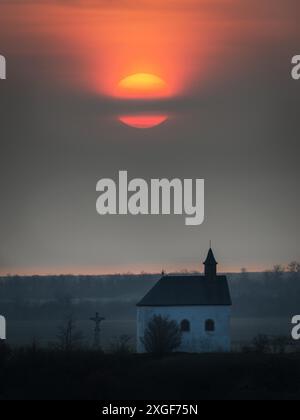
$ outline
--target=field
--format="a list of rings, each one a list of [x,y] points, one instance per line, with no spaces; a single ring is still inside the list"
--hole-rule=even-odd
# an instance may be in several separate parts
[[[198,355],[174,354],[161,359],[148,355],[114,354],[106,355],[99,352],[83,351],[69,353],[38,349],[18,350],[10,353],[0,348],[0,400],[30,399],[59,400],[149,400],[195,400],[199,401],[206,400],[296,400],[300,398],[300,354],[280,355],[269,355],[253,353],[247,354],[230,354]]]

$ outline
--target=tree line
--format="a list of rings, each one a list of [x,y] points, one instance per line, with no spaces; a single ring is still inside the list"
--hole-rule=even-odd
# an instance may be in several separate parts
[[[67,313],[76,313],[77,319],[85,319],[98,310],[110,319],[135,319],[135,305],[158,280],[161,275],[144,274],[136,275],[128,274],[126,275],[98,276],[65,276],[25,277],[15,276],[0,278],[0,310],[12,319],[61,319]],[[272,270],[261,273],[249,273],[246,269],[242,269],[241,273],[229,274],[228,278],[233,302],[233,317],[289,317],[299,312],[300,302],[300,264],[295,262],[285,267],[277,264]]]

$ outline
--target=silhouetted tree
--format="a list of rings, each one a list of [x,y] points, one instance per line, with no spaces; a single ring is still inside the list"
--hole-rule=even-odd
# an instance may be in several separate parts
[[[58,342],[58,349],[66,352],[70,352],[75,350],[81,347],[83,340],[83,336],[82,332],[77,329],[76,323],[72,315],[67,317],[65,324],[59,327],[59,332],[57,336]]]
[[[274,353],[284,354],[286,350],[286,348],[290,341],[289,337],[283,336],[279,336],[272,339],[271,345]]]
[[[181,333],[180,329],[178,325],[175,321],[169,320],[169,318],[158,315],[153,317],[151,321],[149,322],[144,335],[143,342],[146,352],[161,356],[165,354],[170,353],[179,347],[181,343]]]
[[[278,264],[274,266],[273,269],[273,270],[275,274],[280,276],[281,275],[285,272],[285,267],[282,265]]]
[[[241,269],[241,276],[243,280],[248,280],[249,278],[249,274],[247,270],[248,269],[244,267],[242,268]]]

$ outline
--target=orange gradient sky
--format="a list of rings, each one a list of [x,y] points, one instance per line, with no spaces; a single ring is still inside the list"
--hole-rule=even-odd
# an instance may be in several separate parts
[[[201,269],[200,248],[204,254],[210,239],[214,240],[221,271],[238,271],[244,266],[253,272],[298,258],[298,250],[296,228],[299,214],[297,197],[298,163],[297,138],[299,99],[290,79],[291,56],[299,53],[300,41],[299,28],[300,0],[0,0],[0,54],[7,58],[7,80],[1,83],[1,145],[0,164],[1,206],[0,231],[5,239],[0,246],[0,273],[102,273],[197,269]],[[183,230],[182,223],[175,218],[99,218],[95,211],[95,183],[101,177],[114,177],[120,169],[127,169],[134,178],[207,178],[207,219],[199,230]],[[140,86],[140,76],[133,83],[129,76],[147,74],[148,83]],[[148,126],[155,129],[136,130]],[[279,203],[279,196],[287,201]]]

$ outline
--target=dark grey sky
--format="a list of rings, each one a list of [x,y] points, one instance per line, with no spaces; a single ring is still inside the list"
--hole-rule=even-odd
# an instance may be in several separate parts
[[[92,273],[189,268],[200,268],[211,239],[222,269],[263,269],[299,258],[299,135],[300,83],[290,79],[291,57],[300,52],[300,35],[296,36],[294,14],[300,10],[298,4],[292,1],[263,2],[275,20],[270,24],[267,11],[259,15],[261,22],[267,21],[265,28],[251,36],[251,24],[245,31],[237,32],[222,47],[221,57],[225,57],[224,48],[229,50],[227,60],[218,61],[218,56],[211,56],[214,71],[208,72],[202,80],[193,79],[193,88],[155,107],[168,110],[170,117],[166,124],[147,130],[139,130],[122,125],[117,118],[121,104],[103,94],[62,82],[72,77],[72,54],[61,57],[55,47],[59,41],[29,34],[24,40],[19,36],[23,31],[4,28],[0,51],[8,60],[8,80],[0,83],[1,154],[0,159],[1,216],[0,273]],[[96,183],[102,177],[116,178],[119,170],[128,170],[130,178],[206,178],[206,221],[201,227],[185,227],[183,216],[101,217],[96,213]],[[1,9],[7,8],[6,2],[0,2],[0,24],[5,21]],[[263,11],[253,1],[254,15]],[[11,7],[9,18],[18,12]],[[232,18],[240,22],[242,16],[238,14]],[[278,33],[281,26],[290,30]],[[274,8],[285,12],[275,14]],[[273,38],[269,33],[274,24]]]

